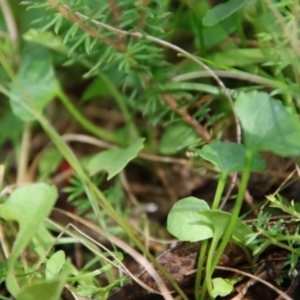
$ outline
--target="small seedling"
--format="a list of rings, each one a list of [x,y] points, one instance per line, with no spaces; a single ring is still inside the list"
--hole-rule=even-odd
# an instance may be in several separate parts
[[[226,246],[231,239],[236,240],[246,248],[246,235],[251,236],[251,229],[238,218],[240,212],[251,171],[263,171],[266,165],[258,153],[262,151],[270,151],[282,156],[300,155],[300,124],[296,117],[289,112],[279,101],[272,98],[266,93],[251,92],[249,93],[241,93],[237,98],[235,107],[241,123],[244,135],[244,145],[216,141],[204,147],[196,153],[206,160],[211,162],[219,169],[220,173],[218,184],[211,211],[204,200],[189,198],[184,199],[175,204],[168,216],[168,231],[181,240],[190,241],[203,241],[200,251],[195,288],[195,299],[204,299],[207,289],[212,299],[219,295],[213,285],[212,276],[215,268]],[[225,213],[217,210],[229,173],[242,171],[242,177],[232,214]],[[199,294],[202,269],[209,239],[211,239],[210,247],[207,254],[206,273],[201,294]]]

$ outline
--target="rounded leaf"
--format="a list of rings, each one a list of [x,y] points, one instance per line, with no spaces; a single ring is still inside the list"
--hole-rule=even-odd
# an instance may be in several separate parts
[[[225,233],[227,229],[227,227],[232,217],[232,214],[230,213],[218,210],[206,210],[208,211],[203,211],[202,210],[201,215],[205,216],[213,225],[214,231],[214,238],[221,239]],[[248,225],[243,222],[239,219],[238,219],[235,224],[234,229],[232,235],[243,243],[247,242],[246,241],[246,237],[247,235],[252,233],[252,231]]]
[[[207,203],[203,200],[193,197],[188,197],[181,200],[174,204],[174,205],[169,213],[167,221],[167,228],[169,232],[180,240],[185,241],[194,242],[208,239],[213,237],[213,229],[211,222],[204,216],[198,213],[202,211],[206,211],[210,209]]]
[[[245,163],[245,149],[243,145],[230,142],[215,141],[208,145],[205,145],[202,149],[197,152],[202,158],[210,162],[219,168],[221,173],[227,175],[230,173],[243,170]],[[251,167],[251,170],[256,171],[260,171],[264,170],[266,166],[265,162],[259,154],[255,154]]]
[[[300,154],[300,124],[298,118],[287,110],[288,109],[278,100],[273,99],[266,93],[253,91],[248,93],[243,92],[239,95],[235,105],[236,111],[240,120],[244,134],[245,146],[253,153],[263,151],[269,151],[282,156],[294,156]]]

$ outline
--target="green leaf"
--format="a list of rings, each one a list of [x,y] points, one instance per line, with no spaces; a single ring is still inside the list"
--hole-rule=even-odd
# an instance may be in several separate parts
[[[54,14],[53,16],[48,23],[41,28],[41,31],[45,31],[54,25],[59,19],[61,17],[59,13]]]
[[[92,158],[87,167],[91,176],[97,173],[102,170],[107,171],[108,175],[108,180],[109,180],[125,168],[125,167],[131,160],[135,158],[143,147],[144,138],[139,138],[135,143],[128,147],[124,149],[115,149],[103,151]]]
[[[246,4],[249,3],[249,0],[229,0],[229,1],[225,3],[219,4],[210,9],[203,18],[203,25],[206,26],[213,26],[215,25],[224,19],[228,17],[240,9]]]
[[[47,280],[55,279],[62,269],[63,266],[65,262],[65,255],[64,251],[60,250],[56,252],[49,258],[49,259],[46,264],[46,270],[45,275]]]
[[[56,240],[47,229],[46,230],[45,224],[40,224],[37,231],[35,235],[32,239],[32,243],[34,248],[34,250],[39,257],[39,258],[44,259],[45,255],[47,255],[48,252],[50,248],[51,247],[55,244]]]
[[[85,36],[84,44],[85,50],[87,54],[90,54],[91,48],[90,49],[91,41],[90,36],[88,35]]]
[[[212,210],[214,211],[208,210],[210,211],[203,211],[199,212],[201,216],[204,216],[212,223],[213,227],[213,238],[218,241],[222,236],[223,236],[231,217],[231,214],[222,211],[216,210]],[[209,213],[206,212],[211,212]]]
[[[80,34],[77,38],[77,40],[72,46],[69,50],[68,55],[69,57],[73,55],[72,54],[80,45],[85,39],[85,35],[80,36]]]
[[[56,148],[53,147],[49,148],[44,152],[39,164],[39,171],[40,179],[43,180],[47,179],[50,174],[57,170],[57,169],[63,158],[61,152]]]
[[[54,31],[56,35],[57,35],[62,23],[62,22],[64,19],[62,15],[59,15],[59,16],[54,27]]]
[[[255,154],[252,161],[251,168],[250,166],[251,171],[263,171],[265,170],[267,166],[266,162],[259,153],[255,153]]]
[[[207,49],[208,49],[220,44],[223,41],[227,39],[232,33],[236,32],[236,26],[235,26],[233,18],[227,18],[214,26],[210,27],[203,27],[203,31],[204,43]],[[199,47],[200,45],[200,41],[195,40],[198,42]],[[240,49],[235,49],[238,50]],[[223,63],[224,65],[224,60]]]
[[[214,237],[218,240],[222,237],[227,229],[227,226],[232,216],[230,213],[218,210],[207,210],[205,211],[201,211],[200,214],[207,218],[213,225]],[[244,223],[240,220],[238,219],[236,223],[232,234],[237,238],[243,243],[245,243],[246,239],[246,235],[253,233],[249,226]]]
[[[36,183],[38,184],[26,185],[15,190],[13,192],[10,196],[7,201],[0,205],[0,218],[7,220],[14,220],[18,222],[19,226],[19,230],[10,256],[8,260],[9,269],[7,274],[6,281],[7,288],[8,288],[12,295],[15,295],[20,289],[13,271],[14,264],[19,256],[24,252],[24,250],[35,234],[38,230],[43,221],[49,214],[57,198],[57,191],[55,187],[40,183]]]
[[[74,37],[76,34],[78,30],[78,28],[79,28],[77,23],[74,23],[71,27],[67,32],[64,37],[63,42],[64,44],[67,43],[70,37]]]
[[[266,56],[264,52],[260,49],[256,48],[242,48],[244,49],[237,48],[234,49],[228,49],[221,51],[215,52],[207,56],[207,60],[213,63],[214,66],[222,66],[226,68],[232,67],[252,65],[252,66],[256,64],[266,62]]]
[[[55,279],[49,282],[44,281],[37,283],[35,283],[29,286],[23,291],[21,291],[19,295],[16,299],[19,300],[31,300],[35,299],[52,300],[56,300],[60,299],[60,295],[65,281],[63,281],[59,279]]]
[[[172,208],[168,215],[167,222],[167,228],[169,232],[180,240],[183,241],[195,242],[208,239],[213,237],[213,227],[210,221],[206,217],[199,214],[200,211],[207,211],[210,209],[207,203],[203,200],[193,197],[187,197],[175,203]]]
[[[189,82],[177,82],[175,83],[169,83],[162,86],[162,89],[168,91],[185,91],[189,90],[194,91],[198,91],[208,93],[214,95],[220,95],[221,92],[219,88],[215,86],[204,84]]]
[[[173,155],[187,147],[190,146],[195,143],[199,140],[199,135],[190,127],[184,124],[175,124],[177,125],[173,125],[166,130],[163,135],[158,149],[161,154],[166,155]]]
[[[50,53],[45,48],[35,47],[35,50],[27,54],[22,61],[20,68],[17,74],[17,84],[13,83],[10,84],[10,91],[24,102],[28,104],[31,107],[41,111],[47,103],[53,99],[57,94],[59,90],[59,85],[56,79],[52,65]],[[23,120],[33,120],[34,118],[27,110],[23,108],[22,104],[10,99],[10,104],[14,114]]]
[[[213,298],[217,298],[219,296],[223,297],[230,294],[233,290],[233,286],[229,281],[222,278],[214,278],[213,280],[212,278],[213,287],[213,291],[212,289],[211,295]]]
[[[54,279],[50,280],[46,280],[44,279],[34,282],[32,282],[28,285],[21,291],[20,292],[16,298],[16,300],[31,300],[35,299],[52,300],[56,300],[61,299],[60,297],[63,289],[66,282],[67,276],[69,272],[70,266],[69,268],[65,268],[61,274]]]
[[[243,170],[246,161],[245,156],[245,150],[244,146],[236,143],[228,142],[215,141],[208,145],[205,145],[202,149],[197,152],[202,158],[210,162],[219,168],[221,173],[225,174],[226,176],[230,173]],[[254,159],[250,170],[261,171],[266,168],[266,164],[264,160],[257,154]]]
[[[244,135],[245,147],[253,153],[261,151],[269,151],[282,156],[295,156],[300,154],[300,124],[298,119],[284,107],[281,102],[272,98],[266,93],[254,91],[253,92],[245,93],[244,92],[239,95],[235,105],[236,111],[240,120]]]

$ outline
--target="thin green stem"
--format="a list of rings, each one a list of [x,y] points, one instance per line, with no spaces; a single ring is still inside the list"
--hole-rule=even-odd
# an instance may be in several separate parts
[[[126,104],[126,100],[125,96],[120,93],[116,88],[115,86],[108,77],[104,73],[100,73],[100,77],[103,81],[108,89],[110,93],[114,98],[119,107],[120,110],[125,119],[126,123],[127,127],[128,126],[130,138],[135,139],[136,139],[140,136],[139,132],[132,119],[132,115],[129,111]]]
[[[264,250],[266,248],[271,244],[287,250],[290,252],[297,254],[299,253],[298,251],[291,246],[283,243],[280,241],[287,241],[291,240],[293,242],[299,241],[300,240],[300,236],[291,235],[287,236],[278,237],[274,238],[269,236],[262,231],[263,232],[259,232],[269,241],[270,244],[265,246]]]
[[[196,277],[195,288],[194,292],[195,298],[196,299],[200,300],[200,285],[204,263],[205,255],[206,255],[206,251],[208,244],[208,240],[206,240],[202,242],[200,249],[199,257],[198,260]]]
[[[226,184],[227,176],[226,174],[222,173],[220,173],[220,176],[218,182],[217,188],[213,202],[212,207],[212,209],[218,209],[220,201],[221,201],[222,194],[224,190]]]
[[[214,69],[215,74],[220,77],[231,78],[248,81],[254,83],[277,89],[287,90],[287,85],[282,81],[277,81],[274,79],[268,79],[264,73],[265,77],[261,75],[251,74],[250,71],[240,71],[235,69],[228,69],[224,70],[218,69]],[[194,79],[203,78],[210,76],[210,74],[206,71],[194,71],[196,72],[191,72],[176,76],[172,78],[172,82],[179,82],[186,81]]]
[[[193,3],[193,17],[195,24],[196,32],[197,30],[197,35],[199,40],[201,55],[204,59],[206,56],[206,50],[203,32],[202,15],[201,11],[200,2],[196,0],[194,0]]]
[[[205,256],[208,243],[206,239],[202,244],[198,262],[196,279],[195,292],[195,298],[201,300],[199,299],[204,299],[206,292],[207,288],[209,292],[212,290],[211,280],[208,280],[208,279],[207,275],[203,283],[203,287],[200,295],[199,293],[201,277],[202,275],[202,271],[204,263],[204,256]],[[212,209],[217,209],[221,200],[221,197],[225,187],[227,176],[226,174],[222,173],[220,173],[220,177],[218,183],[217,189],[215,195],[212,206]],[[206,270],[206,274],[210,274],[211,270],[211,266],[212,258],[213,253],[215,249],[215,247],[213,247],[213,242],[210,248],[207,260]]]
[[[195,289],[195,299],[201,300],[200,299],[200,298],[204,299],[206,292],[206,288],[210,293],[212,289],[211,281],[208,277],[211,271],[211,265],[212,259],[212,255],[215,249],[215,247],[213,247],[213,242],[210,248],[207,260],[206,271],[206,278],[203,283],[203,288],[201,292],[202,293],[199,293],[200,287],[200,283],[202,275],[202,271],[204,263],[204,256],[205,256],[208,243],[207,239],[206,241],[203,241],[200,252],[197,269]],[[221,172],[220,177],[218,183],[217,189],[215,195],[212,206],[212,209],[217,209],[221,200],[222,193],[223,193],[226,182],[227,176]]]
[[[201,295],[200,300],[204,300],[206,295],[207,289],[206,280],[204,279],[202,286]]]
[[[232,216],[229,222],[227,229],[220,245],[218,249],[212,262],[212,272],[213,272],[230,239],[236,222],[238,218],[243,202],[244,196],[247,186],[250,174],[252,161],[253,159],[254,153],[249,151],[246,151],[246,163],[242,176],[237,198],[233,211]]]
[[[109,142],[115,143],[119,144],[120,142],[118,138],[114,135],[102,129],[94,124],[83,116],[77,108],[73,105],[71,101],[61,88],[58,94],[59,95],[57,95],[67,109],[77,122],[84,128],[94,135]]]
[[[19,152],[18,168],[17,179],[17,184],[25,183],[28,164],[30,149],[31,128],[31,123],[32,122],[28,121],[24,123],[23,132],[21,146],[18,152]]]
[[[2,187],[4,178],[5,170],[5,166],[4,164],[0,164],[0,189],[2,192]],[[2,204],[3,198],[2,201],[0,196],[0,198],[0,204]]]
[[[285,92],[287,93],[283,93],[282,96],[284,102],[287,107],[289,107],[294,115],[297,115],[297,110],[293,101],[293,98],[290,92]],[[274,69],[274,75],[279,81],[284,82],[285,82],[285,77],[283,73],[281,72],[276,73],[276,69]]]
[[[93,208],[93,211],[98,214],[97,215],[100,225],[104,230],[108,231],[107,226],[104,220],[103,221],[103,217],[100,213],[100,212],[96,198],[96,196],[88,186],[86,181],[83,181],[82,183],[84,187],[85,192]],[[106,276],[109,283],[111,283],[115,282],[115,279],[114,274],[112,269],[110,269],[106,271]],[[100,258],[100,263],[103,265],[101,266],[105,266],[106,262],[103,258]],[[111,244],[113,248],[115,252],[116,250],[115,245],[112,243]]]
[[[214,237],[211,244],[208,255],[207,260],[206,270],[205,281],[206,287],[209,293],[209,295],[211,295],[213,288],[212,284],[212,280],[213,266],[212,267],[213,256],[215,252],[217,245],[219,239]]]
[[[283,235],[285,236],[280,236],[276,238],[276,241],[289,241],[289,240],[297,242],[296,241],[299,243],[300,241],[300,235]],[[268,236],[264,234],[267,238]]]
[[[242,47],[246,47],[246,40],[247,40],[245,36],[243,28],[241,24],[242,24],[241,18],[239,14],[239,12],[235,12],[232,16],[237,30],[237,32],[240,38]]]

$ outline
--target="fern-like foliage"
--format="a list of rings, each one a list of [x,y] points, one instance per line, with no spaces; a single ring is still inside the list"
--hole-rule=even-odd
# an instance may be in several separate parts
[[[93,0],[40,0],[36,1],[23,1],[31,9],[36,9],[41,12],[41,19],[36,18],[33,25],[36,31],[31,36],[35,35],[35,41],[41,43],[44,35],[52,35],[54,43],[61,44],[54,47],[67,54],[68,58],[64,65],[82,64],[87,68],[84,77],[94,77],[105,72],[112,79],[117,88],[122,88],[124,93],[128,96],[125,101],[132,113],[138,113],[148,117],[152,125],[181,122],[183,118],[187,123],[190,118],[188,114],[195,118],[195,122],[208,122],[202,118],[204,110],[198,110],[197,100],[205,93],[214,93],[217,97],[220,93],[216,87],[213,91],[210,86],[182,83],[176,83],[170,84],[170,79],[176,75],[176,69],[168,62],[165,51],[158,41],[166,41],[170,33],[167,31],[171,14],[167,12],[163,1],[157,0],[123,0],[119,1]],[[166,101],[165,95],[171,95],[171,101]],[[52,47],[50,42],[45,42],[47,47]],[[218,120],[211,120],[211,124]]]
[[[79,61],[83,61],[88,65],[89,69],[85,76],[87,77],[96,75],[116,65],[121,72],[128,73],[132,70],[145,71],[151,72],[151,66],[157,66],[158,62],[164,61],[160,48],[146,39],[138,39],[127,34],[129,32],[139,32],[143,34],[154,35],[162,39],[165,35],[164,29],[164,23],[169,14],[163,12],[161,1],[143,1],[125,0],[116,2],[100,0],[96,1],[88,0],[61,1],[51,0],[46,3],[43,1],[34,2],[28,1],[23,2],[29,9],[40,8],[42,7],[48,11],[47,18],[44,13],[42,18],[34,21],[37,29],[44,32],[51,31],[60,35],[63,39],[63,43],[68,46],[68,53],[69,59],[66,64],[73,64]]]

